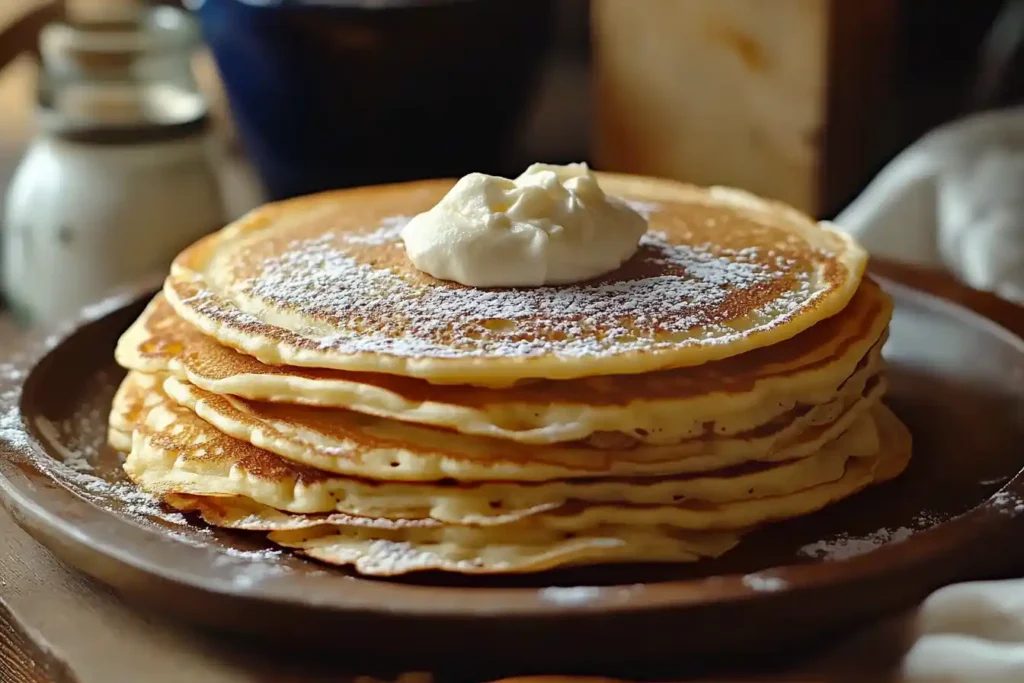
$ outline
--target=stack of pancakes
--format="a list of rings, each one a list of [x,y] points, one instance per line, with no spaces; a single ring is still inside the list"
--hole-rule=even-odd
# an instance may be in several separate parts
[[[445,180],[340,191],[268,205],[189,247],[176,259],[164,288],[118,343],[117,361],[130,371],[115,398],[110,420],[110,442],[127,454],[124,469],[139,487],[215,526],[267,532],[271,541],[325,562],[352,566],[363,574],[388,575],[431,569],[467,573],[527,572],[574,564],[697,560],[721,555],[759,524],[807,514],[903,471],[910,457],[910,434],[880,402],[886,387],[881,352],[892,311],[891,301],[864,273],[866,254],[852,239],[791,209],[735,190],[705,189],[643,178],[598,174],[602,188],[647,215],[650,228],[634,258],[606,277],[576,285],[515,289],[477,289],[431,278],[411,266],[399,235],[406,219],[433,206],[453,185]]]

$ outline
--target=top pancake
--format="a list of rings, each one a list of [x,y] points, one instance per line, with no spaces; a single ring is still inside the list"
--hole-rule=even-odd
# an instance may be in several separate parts
[[[267,205],[185,250],[176,260],[163,290],[177,313],[207,334],[266,363],[395,374],[436,382],[503,386],[528,378],[564,379],[610,374],[636,374],[666,368],[698,365],[783,341],[843,309],[860,284],[867,254],[850,238],[787,207],[736,190],[698,188],[677,183],[629,176],[598,174],[605,192],[637,202],[649,216],[650,228],[634,258],[605,277],[582,284],[526,289],[479,289],[435,279],[415,269],[406,256],[398,234],[406,218],[430,208],[452,187],[453,181],[439,180],[338,191]]]

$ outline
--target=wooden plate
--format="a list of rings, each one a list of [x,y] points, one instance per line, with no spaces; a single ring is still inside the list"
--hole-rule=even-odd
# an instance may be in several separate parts
[[[111,360],[115,340],[140,311],[145,298],[119,297],[91,310],[69,333],[33,342],[37,359],[27,353],[0,368],[0,496],[21,525],[61,558],[143,604],[201,624],[268,639],[276,647],[299,645],[343,651],[345,664],[383,654],[397,667],[426,668],[455,655],[505,671],[608,671],[611,666],[671,658],[676,661],[730,651],[773,648],[856,623],[911,604],[936,587],[955,580],[998,575],[1015,559],[1011,538],[1024,528],[1024,356],[1024,342],[1009,331],[962,307],[885,279],[898,305],[886,349],[893,383],[888,402],[915,433],[915,458],[906,476],[807,518],[765,527],[720,560],[684,567],[604,568],[545,574],[524,579],[468,581],[430,575],[391,581],[364,579],[266,548],[257,536],[213,530],[162,509],[121,480],[118,457],[103,445],[110,397],[122,373]],[[1016,329],[1024,329],[1022,310],[929,273],[883,264],[877,270],[961,300]]]

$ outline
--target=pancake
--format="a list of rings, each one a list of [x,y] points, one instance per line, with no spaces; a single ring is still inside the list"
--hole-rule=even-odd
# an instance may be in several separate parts
[[[148,373],[168,372],[208,392],[253,400],[344,408],[379,417],[452,429],[459,432],[532,444],[543,444],[591,439],[592,446],[630,441],[663,446],[699,436],[709,429],[720,435],[733,435],[779,418],[797,405],[815,405],[833,401],[841,383],[852,375],[872,347],[881,343],[892,312],[891,299],[867,278],[846,309],[786,342],[701,366],[642,374],[531,382],[499,390],[463,385],[441,386],[393,375],[268,365],[216,342],[176,315],[162,295],[157,296],[119,342],[115,356],[123,367]]]
[[[188,408],[218,431],[317,470],[386,481],[430,481],[449,478],[462,482],[498,480],[537,481],[605,476],[668,475],[715,470],[752,461],[775,462],[807,457],[840,435],[881,396],[886,386],[883,376],[866,371],[845,385],[834,403],[793,411],[782,420],[730,438],[712,435],[670,446],[646,446],[601,450],[579,445],[532,446],[393,421],[349,411],[257,402],[213,394],[171,377],[164,382],[164,389],[175,402]]]
[[[281,531],[307,529],[326,526],[364,527],[382,530],[394,530],[406,528],[440,528],[443,522],[427,517],[373,517],[365,515],[360,516],[341,512],[309,514],[297,514],[259,503],[245,496],[203,495],[180,493],[168,493],[161,496],[164,502],[179,511],[197,513],[208,524],[219,527],[247,531]]]
[[[465,527],[447,527],[431,520],[385,520],[336,515],[323,516],[291,515],[238,498],[221,499],[205,497],[171,495],[166,502],[184,512],[196,512],[210,525],[236,529],[278,532],[281,545],[305,549],[304,554],[332,564],[351,564],[364,575],[391,576],[426,570],[440,570],[473,573],[535,571],[574,564],[657,561],[688,562],[721,555],[739,543],[739,533],[729,531],[689,532],[663,527],[641,528],[610,525],[580,533],[550,531],[526,524],[496,529]],[[324,523],[331,518],[336,524]]]
[[[512,551],[506,550],[508,540],[499,540],[499,544],[467,536],[467,529],[448,527],[434,529],[372,530],[361,527],[343,527],[319,526],[312,529],[272,532],[269,537],[273,542],[298,550],[310,557],[330,564],[354,566],[359,573],[388,576],[429,569],[466,573],[506,573],[520,571],[537,571],[565,564],[591,562],[635,562],[680,561],[682,557],[671,557],[672,553],[684,550],[655,535],[647,542],[631,535],[635,528],[610,528],[606,534],[610,544],[617,541],[622,552],[591,557],[586,551],[579,554],[568,552],[556,560],[548,561],[544,554],[551,542],[546,539],[530,556],[537,560],[521,563],[520,546]],[[879,428],[883,435],[884,451],[878,470],[889,476],[905,469],[910,457],[910,436],[901,423],[883,407],[876,412]],[[691,552],[699,549],[707,556],[717,556],[727,551],[727,546],[737,540],[725,535],[691,532],[685,538]],[[590,548],[606,527],[590,530],[579,546],[574,542],[577,537],[568,536],[555,546],[559,551],[580,546]],[[638,530],[640,534],[663,531],[655,527]],[[500,539],[507,539],[502,526]]]
[[[410,265],[398,236],[404,218],[432,207],[452,186],[454,181],[429,181],[337,191],[267,205],[186,249],[175,261],[163,288],[169,302],[181,317],[221,343],[270,364],[393,374],[442,383],[506,386],[527,378],[558,379],[644,373],[668,368],[700,365],[785,341],[845,308],[862,280],[867,255],[851,238],[786,206],[726,188],[702,189],[680,183],[599,173],[599,182],[609,194],[648,204],[650,227],[635,256],[612,274],[584,284],[526,289],[477,289],[433,279]]]
[[[693,477],[597,479],[525,485],[499,481],[470,485],[440,482],[425,484],[375,482],[334,475],[304,467],[222,434],[183,408],[169,401],[152,406],[135,429],[132,448],[124,467],[130,478],[145,490],[159,496],[182,495],[243,499],[295,514],[321,515],[336,512],[363,517],[431,518],[441,522],[490,526],[505,524],[550,511],[571,510],[570,516],[558,514],[558,526],[583,524],[594,515],[626,516],[636,524],[650,515],[665,515],[665,524],[736,527],[754,523],[781,510],[819,506],[822,499],[864,485],[864,476],[870,476],[879,445],[871,416],[864,416],[838,439],[813,457],[772,467],[751,467]],[[121,414],[139,414],[130,403],[146,400],[134,392],[137,374],[131,374],[118,394]],[[611,508],[611,504],[626,503],[632,508]],[[851,458],[864,462],[848,465]]]
[[[167,503],[181,511],[199,513],[207,523],[228,528],[264,531],[281,531],[283,543],[313,546],[318,538],[345,536],[348,542],[366,546],[354,563],[367,573],[404,574],[423,562],[413,562],[405,555],[415,546],[417,553],[430,552],[427,547],[442,544],[450,547],[442,555],[451,558],[457,555],[477,570],[501,568],[496,555],[486,553],[488,548],[503,547],[502,553],[545,555],[559,564],[572,563],[565,557],[572,548],[586,548],[593,561],[622,561],[631,556],[633,561],[648,561],[658,556],[670,561],[691,561],[704,557],[716,557],[736,546],[740,536],[734,531],[684,531],[668,527],[643,528],[609,525],[578,533],[548,530],[527,522],[505,526],[500,529],[446,525],[431,519],[380,519],[339,514],[327,515],[292,515],[239,498],[222,499],[193,496],[168,496]],[[398,564],[387,568],[382,551],[389,545],[394,552],[399,543],[408,545]],[[437,565],[418,568],[451,568],[446,563]],[[652,546],[664,546],[662,553],[655,553]],[[304,530],[301,536],[283,532]],[[538,568],[531,562],[521,568]]]
[[[356,528],[320,527],[310,530],[271,532],[270,539],[277,544],[300,551],[304,555],[331,565],[351,566],[360,574],[372,576],[396,576],[418,571],[438,570],[466,574],[480,574],[538,572],[559,567],[617,563],[689,562],[721,556],[740,541],[736,533],[679,532],[629,527],[606,526],[576,534],[552,532],[516,533],[502,528],[499,534],[462,527],[386,532]]]
[[[882,464],[878,444],[872,456],[851,458],[838,479],[783,495],[719,503],[687,499],[674,504],[648,505],[625,502],[599,503],[576,501],[560,503],[555,500],[497,515],[495,510],[477,515],[472,509],[486,510],[490,500],[479,496],[479,491],[421,485],[380,484],[361,507],[357,498],[338,500],[335,506],[350,512],[299,512],[278,507],[280,502],[268,493],[274,484],[296,485],[283,479],[283,471],[274,474],[250,469],[252,461],[243,461],[232,476],[195,474],[187,479],[172,476],[160,479],[147,470],[141,478],[134,447],[125,470],[142,489],[173,501],[185,495],[197,499],[212,498],[222,509],[219,517],[203,514],[212,523],[229,518],[246,520],[229,525],[235,528],[300,528],[327,523],[339,526],[352,526],[351,518],[389,520],[430,520],[449,525],[505,529],[526,520],[545,529],[573,533],[605,525],[651,526],[658,525],[689,530],[740,530],[760,524],[805,515],[851,495],[876,481],[874,470]],[[515,493],[502,502],[504,507],[515,508]],[[260,516],[260,508],[274,511],[270,516]],[[866,418],[864,428],[873,429],[874,422]],[[644,488],[645,483],[629,482],[633,488]],[[424,497],[414,500],[412,492],[422,492]],[[233,501],[245,501],[239,510]]]
[[[807,515],[903,472],[910,457],[910,433],[881,403],[886,384],[882,355],[893,303],[864,273],[866,254],[851,238],[788,207],[734,190],[599,173],[601,188],[650,216],[636,255],[610,274],[579,284],[530,288],[474,288],[434,279],[412,267],[399,237],[409,217],[433,206],[454,184],[443,180],[336,191],[267,205],[192,245],[176,258],[163,289],[117,344],[116,359],[130,371],[113,399],[108,430],[110,444],[127,451],[124,470],[137,487],[214,526],[269,534],[270,541],[318,560],[380,577],[433,569],[468,574],[534,572],[573,564],[694,561],[723,554],[760,524]]]
[[[441,525],[432,520],[386,520],[348,517],[343,524],[324,524],[321,517],[288,515],[233,498],[217,499],[173,495],[168,501],[184,510],[200,512],[208,523],[235,528],[271,530],[270,540],[328,564],[351,566],[364,575],[393,576],[417,571],[436,570],[469,574],[531,572],[578,564],[622,562],[681,562],[722,555],[737,544],[744,530],[718,531],[683,531],[656,524],[633,526],[603,524],[580,531],[557,530],[528,521],[495,528],[481,528]],[[874,483],[903,471],[910,458],[910,436],[902,424],[883,407],[873,411],[884,444],[874,467]],[[828,495],[819,497],[822,506],[832,501]]]
[[[690,500],[721,503],[784,495],[842,478],[849,457],[869,457],[878,451],[877,437],[866,419],[811,457],[770,465],[748,465],[705,474],[656,479],[644,478],[609,478],[520,484],[503,481],[460,485],[453,482],[413,483],[385,483],[324,473],[297,465],[260,449],[218,433],[182,408],[171,405],[169,415],[161,408],[142,429],[124,467],[131,478],[150,493],[248,497],[275,508],[301,514],[345,513],[364,516],[429,517],[450,523],[499,524],[577,501],[610,503],[673,504]]]
[[[502,524],[577,501],[609,503],[625,502],[638,504],[727,503],[789,494],[843,478],[848,458],[873,455],[877,450],[877,440],[865,424],[814,456],[769,467],[736,468],[701,475],[648,479],[611,478],[606,480],[560,481],[531,484],[500,482],[470,485],[445,482],[429,484],[375,482],[337,475],[316,476],[270,453],[246,450],[216,454],[160,449],[156,440],[144,435],[131,451],[126,468],[131,478],[142,488],[156,495],[178,494],[249,497],[271,507],[297,514],[326,514],[331,512],[374,517],[409,518],[428,517],[449,523],[481,525]]]
[[[112,448],[120,452],[125,453],[131,450],[132,437],[131,433],[123,432],[111,427],[108,427],[107,439]]]
[[[142,423],[149,411],[154,406],[167,400],[162,390],[162,378],[142,373],[130,372],[119,386],[113,398],[108,420],[108,443],[117,451],[127,453],[131,450],[133,433],[136,427]]]

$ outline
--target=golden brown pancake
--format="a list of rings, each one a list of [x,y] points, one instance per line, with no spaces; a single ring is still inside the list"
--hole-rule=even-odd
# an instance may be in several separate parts
[[[572,445],[536,446],[459,434],[443,430],[386,420],[348,411],[255,402],[212,394],[170,377],[163,386],[173,400],[191,410],[217,430],[318,470],[387,481],[430,481],[447,478],[462,481],[540,481],[601,476],[653,476],[710,471],[752,461],[775,462],[809,456],[844,432],[857,418],[871,408],[885,390],[884,378],[874,374],[848,386],[836,403],[793,414],[789,421],[782,420],[734,437],[695,439],[671,446],[597,449]]]
[[[169,495],[166,502],[183,512],[197,512],[207,524],[236,529],[271,531],[282,545],[296,548],[308,556],[332,564],[350,564],[363,575],[394,576],[417,571],[441,570],[475,574],[541,571],[561,566],[617,562],[691,562],[707,557],[717,557],[738,544],[739,534],[731,531],[693,532],[655,526],[649,528],[608,525],[582,532],[569,533],[544,529],[528,522],[498,528],[445,526],[431,520],[405,519],[398,520],[363,518],[337,514],[325,516],[287,514],[243,499],[179,495]]]
[[[537,444],[593,438],[590,445],[601,446],[619,433],[629,441],[666,445],[697,436],[709,429],[726,436],[775,420],[797,405],[815,405],[834,400],[839,385],[850,376],[884,334],[891,314],[891,300],[867,278],[845,310],[785,342],[701,366],[649,373],[526,383],[499,390],[463,385],[432,385],[424,381],[392,375],[268,365],[216,342],[176,315],[162,296],[156,297],[119,343],[116,355],[123,367],[149,373],[168,372],[208,392],[255,400],[347,408],[379,417],[449,428],[466,433]]]
[[[338,191],[268,205],[190,247],[176,259],[163,289],[176,312],[203,332],[266,363],[394,374],[440,382],[503,386],[525,378],[567,379],[612,374],[631,374],[706,363],[784,341],[844,309],[859,286],[867,258],[863,250],[847,236],[782,205],[724,188],[703,189],[666,181],[602,174],[598,180],[607,193],[650,204],[650,228],[636,255],[617,270],[598,280],[572,285],[526,289],[478,289],[437,280],[413,268],[398,237],[402,219],[430,208],[452,187],[454,181],[430,181]]]
[[[620,528],[601,526],[590,528],[578,544],[574,544],[577,534],[566,531],[555,543],[547,537],[532,546],[527,540],[532,532],[502,534],[495,539],[473,537],[473,531],[451,527],[380,530],[361,526],[329,525],[271,532],[270,540],[329,564],[352,565],[361,573],[386,576],[433,569],[470,574],[537,571],[567,564],[584,563],[682,561],[673,552],[690,550],[695,556],[716,556],[726,552],[737,539],[717,532],[687,532],[685,537],[672,537],[673,532],[653,524],[640,528],[642,534],[657,534],[648,538],[631,536],[634,527]],[[886,408],[876,410],[876,421],[882,436],[882,449],[876,469],[875,482],[903,471],[909,462],[911,447],[910,433]],[[572,560],[563,555],[557,560],[543,560],[545,547],[558,549],[581,548]],[[603,538],[609,547],[618,547],[622,552],[601,554],[593,550],[596,538]],[[833,501],[823,497],[822,506]]]
[[[429,517],[443,522],[482,525],[503,524],[578,501],[603,504],[686,505],[692,500],[699,510],[708,505],[782,496],[842,479],[850,458],[869,458],[878,451],[878,440],[870,420],[864,418],[811,457],[775,463],[750,463],[713,472],[667,477],[592,477],[587,479],[526,483],[495,481],[461,484],[454,481],[386,483],[363,478],[340,476],[306,467],[225,435],[184,408],[172,403],[151,377],[131,373],[116,395],[113,411],[119,425],[135,419],[139,421],[128,428],[130,452],[124,467],[132,480],[157,496],[183,495],[243,498],[295,514],[320,516],[333,512],[372,517],[404,518]]]
[[[383,577],[431,569],[469,574],[531,572],[575,564],[694,561],[728,552],[745,532],[761,524],[806,515],[904,471],[910,458],[910,435],[880,400],[886,387],[882,355],[893,303],[864,273],[866,252],[849,237],[784,205],[739,192],[622,175],[598,174],[604,192],[627,201],[650,218],[636,255],[614,272],[584,283],[533,288],[473,288],[434,279],[411,266],[399,235],[408,218],[435,205],[453,181],[428,181],[330,192],[264,206],[180,253],[160,293],[118,343],[117,361],[131,371],[115,396],[109,423],[109,442],[127,452],[124,471],[140,488],[214,526],[269,533],[270,541],[320,561]]]
[[[701,479],[638,479],[607,482],[617,486],[610,502],[594,503],[570,498],[601,489],[605,482],[529,485],[496,482],[482,485],[378,483],[350,480],[295,465],[218,432],[184,412],[158,403],[134,430],[132,450],[124,467],[131,478],[151,493],[165,497],[220,498],[228,508],[237,499],[288,512],[299,513],[299,523],[284,524],[260,514],[247,527],[294,528],[329,522],[336,525],[369,524],[362,519],[423,519],[422,525],[437,525],[428,519],[464,525],[504,526],[530,517],[543,527],[571,533],[609,524],[665,525],[693,529],[733,529],[813,511],[870,483],[879,463],[880,446],[873,419],[886,419],[886,411],[864,417],[836,442],[835,448],[847,463],[835,481],[814,482],[785,494],[718,504],[687,497],[661,505],[630,502],[653,499],[631,495],[630,489],[659,488],[701,483]],[[315,497],[302,498],[302,493],[332,480],[334,493],[309,506]],[[741,472],[702,477],[704,482],[745,476]],[[405,527],[380,521],[370,524],[375,528]],[[118,392],[120,397],[131,396],[133,380],[127,379],[128,391]],[[126,416],[135,412],[129,404],[121,410]],[[540,503],[530,508],[528,501],[531,496]]]

